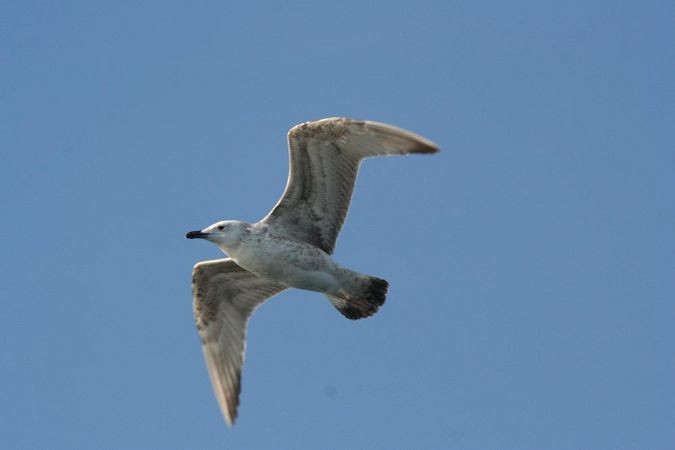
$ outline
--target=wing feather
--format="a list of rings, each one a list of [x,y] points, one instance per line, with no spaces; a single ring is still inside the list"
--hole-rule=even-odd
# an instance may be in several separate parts
[[[193,269],[193,306],[195,318],[209,375],[215,395],[225,420],[229,426],[236,421],[241,385],[241,372],[244,360],[246,329],[248,320],[255,308],[269,298],[285,289],[284,285],[263,279],[240,267],[229,258],[198,263]]]
[[[349,207],[360,162],[366,157],[420,153],[435,153],[439,150],[434,143],[416,134],[390,125],[369,121],[360,121],[344,118],[330,118],[301,124],[294,127],[288,132],[289,156],[289,175],[285,191],[276,205],[261,222],[290,238],[310,243],[330,254],[334,248],[336,239],[344,222]]]

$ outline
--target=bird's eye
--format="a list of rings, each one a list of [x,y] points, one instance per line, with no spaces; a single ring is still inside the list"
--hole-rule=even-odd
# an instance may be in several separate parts
[[[225,226],[223,225],[219,225],[218,224],[217,229],[220,231],[224,230]]]

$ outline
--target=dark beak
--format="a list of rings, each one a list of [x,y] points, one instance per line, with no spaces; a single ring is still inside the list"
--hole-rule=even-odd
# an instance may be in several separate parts
[[[208,233],[205,233],[201,231],[190,231],[186,234],[186,238],[189,239],[202,238],[206,238],[208,235]]]

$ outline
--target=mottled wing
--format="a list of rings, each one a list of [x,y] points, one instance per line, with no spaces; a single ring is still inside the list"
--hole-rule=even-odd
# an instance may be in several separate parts
[[[267,299],[285,289],[284,285],[266,280],[242,268],[230,259],[220,259],[196,264],[193,271],[193,307],[197,328],[201,339],[202,347],[213,389],[226,422],[231,426],[235,421],[239,402],[241,371],[244,359],[246,330],[248,320],[256,307]]]
[[[281,198],[273,209],[261,222],[267,224],[277,232],[294,239],[310,243],[330,254],[333,250],[336,239],[347,214],[360,162],[364,158],[375,156],[412,154],[417,153],[435,153],[439,150],[434,143],[409,131],[381,123],[340,118],[330,118],[297,125],[288,132],[290,166],[287,186]]]

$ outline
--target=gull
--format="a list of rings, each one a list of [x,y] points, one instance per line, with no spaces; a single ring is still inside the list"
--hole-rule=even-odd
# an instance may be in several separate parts
[[[194,266],[192,280],[194,315],[211,383],[226,424],[232,426],[237,418],[247,323],[254,310],[267,299],[290,287],[324,293],[336,309],[348,319],[356,320],[373,315],[385,301],[388,281],[359,273],[340,266],[330,257],[348,210],[359,166],[364,158],[378,156],[437,153],[438,149],[434,143],[414,133],[382,123],[341,118],[328,118],[297,125],[288,132],[289,174],[284,193],[272,210],[255,225],[233,220],[220,221],[200,231],[191,231],[186,234],[187,239],[201,238],[216,244],[229,258],[199,262]]]

